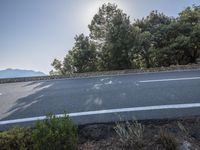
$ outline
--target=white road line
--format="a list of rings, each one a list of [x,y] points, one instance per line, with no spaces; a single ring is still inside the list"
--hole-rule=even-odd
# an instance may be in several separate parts
[[[1,97],[2,93],[0,93],[0,95]]]
[[[189,77],[187,78],[172,78],[164,79],[150,80],[146,80],[140,81],[138,82],[143,83],[156,82],[160,82],[173,81],[187,80],[196,80],[200,79],[200,77]]]
[[[142,111],[155,110],[173,109],[193,108],[197,108],[200,107],[200,103],[191,103],[187,104],[177,104],[165,105],[147,106],[140,107],[124,108],[114,109],[102,110],[92,111],[84,112],[68,113],[69,117],[89,116],[92,115],[108,114],[115,113],[132,112]],[[40,117],[36,117],[26,118],[10,120],[0,121],[0,125],[4,125],[18,123],[22,123],[46,119],[46,116],[38,116]],[[57,117],[62,117],[66,114],[58,114]]]

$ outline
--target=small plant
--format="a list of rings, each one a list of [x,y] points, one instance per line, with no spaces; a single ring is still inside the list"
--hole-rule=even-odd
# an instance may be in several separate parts
[[[144,126],[140,123],[137,122],[139,121],[133,121],[131,122],[127,121],[124,123],[116,123],[116,127],[115,125],[114,129],[119,137],[121,142],[122,142],[124,146],[125,145],[129,147],[141,148],[143,145],[143,138]]]
[[[177,144],[178,146],[176,138],[171,134],[168,132],[163,130],[163,129],[160,131],[159,140],[158,138],[158,143],[162,145],[166,150],[176,150],[177,148]]]
[[[33,149],[32,137],[31,136],[32,133],[30,129],[20,128],[18,126],[7,131],[1,132],[0,133],[0,150],[26,150]]]
[[[77,148],[77,136],[77,129],[76,127],[70,118],[66,115],[63,117],[57,117],[54,115],[49,115],[46,120],[40,121],[37,122],[36,125],[35,129],[33,133],[34,148],[38,150],[73,150]]]
[[[179,129],[187,135],[190,133],[188,131],[180,121],[177,121],[177,126],[178,124]]]

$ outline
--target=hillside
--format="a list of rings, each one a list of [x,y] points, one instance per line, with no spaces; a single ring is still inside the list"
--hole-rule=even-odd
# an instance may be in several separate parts
[[[37,72],[32,70],[28,70],[14,69],[8,69],[4,70],[0,70],[0,78],[8,78],[21,77],[25,77],[40,76],[45,76],[45,74],[41,72]]]

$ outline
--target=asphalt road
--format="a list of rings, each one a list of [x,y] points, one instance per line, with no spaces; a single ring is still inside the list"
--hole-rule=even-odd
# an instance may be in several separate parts
[[[0,128],[11,125],[31,123],[31,118],[34,120],[38,119],[33,117],[37,117],[44,116],[49,113],[62,114],[65,112],[70,113],[73,120],[79,124],[95,123],[99,122],[116,121],[120,119],[130,119],[134,118],[141,119],[150,119],[178,117],[200,115],[200,70],[195,70],[191,71],[178,71],[170,72],[148,73],[135,74],[119,75],[96,77],[72,79],[67,79],[43,81],[22,82],[16,83],[0,84]]]

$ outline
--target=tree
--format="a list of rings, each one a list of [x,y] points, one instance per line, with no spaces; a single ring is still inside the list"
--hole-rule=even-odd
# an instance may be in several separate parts
[[[184,65],[190,63],[196,63],[196,59],[200,56],[200,6],[196,6],[188,7],[179,13],[179,17],[175,18],[169,17],[157,11],[153,11],[145,18],[135,20],[135,22],[131,24],[128,16],[122,10],[117,7],[117,5],[108,3],[109,4],[104,4],[100,7],[98,12],[94,16],[89,26],[90,33],[88,37],[82,34],[76,36],[74,46],[66,55],[63,62],[55,59],[52,64],[55,69],[49,73],[55,75],[59,74],[62,75],[80,72],[85,72],[103,70],[111,70],[135,68],[142,68],[157,67],[175,65]]]
[[[137,39],[137,43],[133,46],[134,52],[135,58],[134,56],[135,61],[139,66],[139,68],[147,68],[151,67],[151,62],[150,57],[152,44],[151,40],[152,36],[150,32],[148,31],[144,31],[139,34]],[[138,61],[140,62],[137,62]]]
[[[167,45],[166,37],[167,35],[166,29],[165,27],[169,25],[174,19],[167,16],[162,13],[160,13],[157,11],[152,11],[147,17],[140,19],[142,20],[137,19],[133,25],[134,26],[138,26],[141,30],[141,34],[139,40],[138,38],[137,50],[138,48],[137,55],[139,55],[140,56],[144,63],[143,67],[148,67],[146,68],[160,66],[168,64],[167,61],[169,62],[168,58],[171,58],[167,55],[169,54],[168,50],[170,49],[163,48]],[[161,60],[162,59],[161,63],[159,60]],[[162,58],[159,57],[164,57]]]
[[[71,74],[75,72],[75,68],[73,64],[73,59],[71,55],[67,54],[64,58],[63,65],[63,73],[64,75],[69,74]]]
[[[63,63],[55,58],[52,64],[52,65],[56,71],[51,71],[51,74],[55,74],[62,75],[71,74],[76,72],[81,73],[81,72],[96,71],[97,67],[96,66],[96,52],[95,45],[90,41],[88,36],[84,36],[84,34],[80,34],[80,35],[75,36],[75,41],[74,46],[71,51],[70,49],[65,57]]]
[[[53,70],[50,71],[50,75],[63,75],[64,74],[63,71],[62,65],[61,61],[60,61],[56,59],[55,58],[51,65],[54,67],[55,71]]]
[[[144,18],[143,17],[140,21],[139,19],[135,20],[135,21],[134,25],[140,27],[142,31],[142,32],[147,31],[151,33],[152,34],[156,32],[160,26],[165,25],[169,25],[173,19],[174,18],[171,18],[167,16],[162,13],[160,13],[156,10],[152,11],[151,11],[149,15]]]
[[[99,54],[98,56],[100,59],[100,68],[103,70],[109,70],[118,69],[131,68],[131,62],[129,58],[129,53],[131,48],[130,33],[131,26],[129,18],[123,11],[117,8],[117,5],[108,3],[107,6],[105,3],[101,8],[100,7],[98,12],[94,17],[89,26],[91,39],[93,40],[97,48]]]
[[[188,7],[180,13],[179,14],[179,21],[183,28],[186,24],[187,26],[187,30],[185,29],[182,30],[181,34],[188,37],[188,43],[187,48],[185,52],[186,54],[189,58],[189,62],[192,63],[196,63],[196,57],[197,59],[200,55],[200,29],[200,6],[197,6],[193,5],[192,7]]]
[[[81,34],[75,37],[75,42],[74,46],[71,51],[69,51],[68,57],[67,55],[66,60],[64,60],[64,67],[65,65],[67,69],[68,68],[70,67],[66,65],[72,63],[71,64],[70,68],[73,68],[74,72],[81,72],[96,71],[96,52],[95,45],[90,41],[88,36],[84,36],[84,34]],[[69,62],[70,60],[70,63]]]

